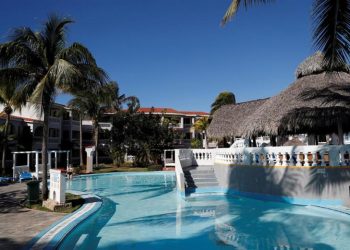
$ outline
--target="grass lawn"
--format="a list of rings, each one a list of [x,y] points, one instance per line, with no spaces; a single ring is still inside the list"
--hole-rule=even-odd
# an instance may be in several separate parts
[[[97,168],[94,168],[93,173],[95,174],[102,173],[121,172],[141,172],[156,171],[160,171],[162,170],[162,166],[158,165],[153,165],[146,167],[141,167],[125,166],[117,167],[113,165],[108,165],[104,164]]]
[[[69,208],[69,207],[61,209],[59,212],[62,213],[71,213],[75,211],[81,207],[83,205],[84,201],[84,199],[80,197],[82,196],[72,194],[70,193],[66,193],[66,203],[72,203],[72,207]],[[30,204],[32,205],[27,204],[26,207],[37,210],[49,212],[54,212],[42,206],[42,202],[40,199],[39,203],[35,204]]]

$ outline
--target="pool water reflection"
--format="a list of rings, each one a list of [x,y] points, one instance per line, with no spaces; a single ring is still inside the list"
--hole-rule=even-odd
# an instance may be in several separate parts
[[[93,193],[103,198],[103,206],[97,213],[77,227],[60,245],[60,249],[152,249],[256,249],[348,249],[350,242],[350,216],[320,208],[309,206],[298,206],[280,203],[262,201],[240,197],[214,196],[198,196],[184,200],[177,195],[175,184],[175,177],[173,173],[162,173],[118,174],[95,175],[78,178],[67,184],[69,189]]]

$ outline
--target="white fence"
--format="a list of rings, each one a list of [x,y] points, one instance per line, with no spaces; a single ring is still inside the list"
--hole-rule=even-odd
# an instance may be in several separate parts
[[[250,165],[269,166],[330,166],[334,167],[341,166],[350,166],[350,145],[322,145],[320,146],[295,146],[273,147],[245,148],[231,148],[203,149],[176,149],[174,155],[175,169],[176,173],[178,190],[184,191],[184,177],[183,168],[194,165],[213,165],[218,164],[241,165],[252,166]]]
[[[240,165],[250,165],[273,166],[350,166],[349,154],[350,150],[350,145],[323,145],[321,146],[295,146],[273,147],[251,148],[221,149],[216,149],[215,158],[214,163],[218,163]]]

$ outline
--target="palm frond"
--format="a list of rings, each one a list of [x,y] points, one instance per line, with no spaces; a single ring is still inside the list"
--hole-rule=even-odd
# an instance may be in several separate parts
[[[78,68],[77,68],[72,64],[67,61],[62,59],[57,59],[50,69],[48,73],[48,74],[50,81],[54,82],[54,85],[58,88],[65,92],[69,92],[74,86],[76,84],[83,78]]]
[[[13,30],[12,34],[10,36],[10,40],[16,43],[21,44],[27,44],[25,45],[30,46],[33,48],[37,48],[39,45],[41,41],[40,42],[40,38],[37,33],[34,32],[31,28],[27,27],[20,27],[22,28],[17,28]]]
[[[5,67],[10,67],[22,65],[27,65],[29,64],[34,65],[39,68],[43,67],[43,63],[37,51],[32,49],[31,47],[26,44],[17,42],[11,42],[0,45],[0,66]]]
[[[29,77],[30,73],[31,72],[29,72],[23,68],[19,67],[15,68],[4,68],[0,69],[0,86],[5,85],[14,85],[16,86],[27,79]]]
[[[92,54],[91,53],[86,47],[79,43],[73,43],[72,45],[62,50],[58,55],[58,57],[79,64],[91,64],[97,66],[96,61]]]
[[[137,111],[140,107],[140,103],[139,99],[135,96],[128,96],[123,98],[123,102],[125,102],[128,108],[128,112],[133,113],[137,112]]]
[[[44,92],[47,90],[45,89],[48,84],[47,82],[48,82],[49,77],[48,75],[44,75],[46,76],[37,84],[36,85],[34,90],[31,95],[29,100],[36,105],[41,106],[43,102],[43,100]]]
[[[46,58],[49,65],[53,64],[57,55],[65,48],[66,38],[66,31],[65,26],[73,22],[70,18],[59,17],[58,15],[53,14],[49,16],[48,20],[45,24],[43,31],[41,33],[42,40],[44,41]]]
[[[274,0],[232,0],[231,3],[225,13],[224,16],[221,21],[221,25],[223,26],[233,19],[232,18],[236,15],[236,14],[241,5],[243,4],[246,9],[249,7],[253,5],[265,4],[276,1]]]
[[[325,56],[325,64],[328,71],[340,69],[346,63],[349,58],[350,52],[350,1],[346,0],[315,0],[314,2],[312,16],[314,20],[313,23],[314,29],[313,27],[314,36],[313,34],[314,45],[317,49],[322,50]]]

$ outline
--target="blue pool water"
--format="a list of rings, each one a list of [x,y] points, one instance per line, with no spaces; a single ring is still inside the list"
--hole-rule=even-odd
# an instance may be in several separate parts
[[[69,189],[93,193],[103,198],[103,206],[98,212],[78,226],[60,245],[60,249],[116,249],[120,250],[139,249],[145,250],[170,249],[249,249],[320,249],[324,250],[339,249],[350,249],[350,216],[325,209],[309,206],[298,206],[231,196],[199,196],[184,200],[177,195],[175,184],[175,177],[173,173],[157,173],[125,174],[118,173],[82,177],[67,183]]]

